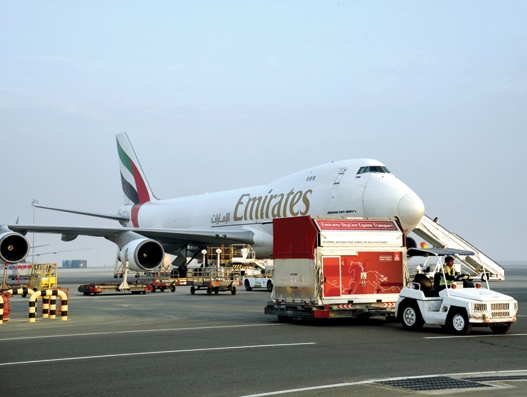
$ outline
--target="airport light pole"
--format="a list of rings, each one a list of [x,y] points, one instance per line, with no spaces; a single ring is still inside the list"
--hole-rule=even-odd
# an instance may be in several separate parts
[[[203,249],[201,252],[203,256],[202,265],[203,263],[203,269],[202,273],[203,275],[205,270],[206,264],[206,258],[207,250]]]
[[[216,251],[217,255],[217,267],[219,270],[220,266],[220,255],[222,251],[222,250],[218,248]]]
[[[36,206],[38,203],[38,202],[34,197],[32,202],[33,210],[33,225],[37,224],[36,223]],[[32,242],[32,249],[33,251],[32,262],[34,262],[35,240],[35,234],[33,231]]]

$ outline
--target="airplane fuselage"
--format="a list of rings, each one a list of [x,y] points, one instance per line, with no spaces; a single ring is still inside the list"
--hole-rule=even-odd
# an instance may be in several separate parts
[[[399,218],[407,233],[419,222],[424,211],[423,203],[411,189],[389,172],[373,172],[357,173],[361,167],[381,167],[382,163],[369,159],[356,159],[335,162],[308,169],[278,180],[269,184],[227,191],[166,200],[156,200],[141,204],[121,207],[120,214],[130,216],[130,223],[126,226],[153,229],[199,229],[244,227],[255,232],[254,250],[259,258],[270,257],[272,248],[272,219],[276,218],[307,215],[314,217],[352,217]]]

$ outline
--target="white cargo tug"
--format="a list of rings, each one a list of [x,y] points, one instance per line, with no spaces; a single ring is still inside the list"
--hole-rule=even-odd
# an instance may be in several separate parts
[[[416,274],[410,285],[402,289],[395,306],[395,312],[404,329],[417,331],[421,329],[424,324],[439,325],[444,327],[455,334],[464,335],[470,333],[472,327],[489,327],[494,333],[506,333],[517,318],[518,303],[514,298],[490,289],[487,278],[485,288],[479,283],[472,283],[468,276],[462,274],[457,276],[455,281],[446,288],[439,286],[441,275],[445,277],[443,265],[440,272],[436,272],[433,281],[424,274]],[[409,248],[408,255],[433,255],[437,258],[438,264],[441,264],[441,258],[447,255],[473,255],[473,252],[450,249],[430,249]]]

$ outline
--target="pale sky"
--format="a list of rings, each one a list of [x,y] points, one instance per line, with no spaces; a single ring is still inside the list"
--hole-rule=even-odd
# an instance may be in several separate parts
[[[422,198],[426,213],[497,261],[523,260],[527,220],[527,155],[527,3],[522,1],[158,1],[0,1],[0,150],[3,165],[0,180],[0,223],[23,223],[114,226],[114,222],[41,210],[34,212],[31,203],[34,197],[43,205],[112,213],[123,203],[114,134],[127,131],[154,191],[162,199],[262,184],[300,170],[335,160],[362,157],[378,159]],[[61,242],[59,236],[36,235],[35,244],[52,244],[42,250],[93,249],[38,258],[40,262],[60,262],[64,259],[88,259],[88,263],[113,265],[117,246],[103,239],[80,237],[72,243]]]

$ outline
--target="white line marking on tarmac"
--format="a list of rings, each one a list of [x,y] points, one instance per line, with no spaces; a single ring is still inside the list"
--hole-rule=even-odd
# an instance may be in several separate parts
[[[115,331],[104,332],[82,333],[74,334],[52,335],[46,335],[26,337],[2,338],[0,342],[5,341],[51,338],[73,337],[84,336],[92,336],[114,334],[128,334],[137,333],[160,332],[187,331],[200,330],[215,329],[238,328],[249,327],[272,326],[280,326],[285,324],[274,324],[251,324],[241,325],[219,326],[199,327],[177,328],[156,329],[144,330],[137,330]]]
[[[213,351],[243,349],[245,349],[279,347],[300,346],[309,345],[315,345],[315,342],[307,342],[303,343],[276,344],[262,345],[234,346],[225,347],[211,348],[186,349],[180,350],[158,351],[116,354],[108,355],[87,356],[79,357],[70,357],[66,358],[50,359],[26,361],[5,363],[0,363],[0,366],[6,366],[28,364],[32,364],[56,362],[67,361],[93,359],[123,357],[160,354],[168,354],[192,352],[200,352],[204,351],[208,352]]]
[[[445,376],[459,377],[466,376],[496,375],[504,376],[508,374],[512,374],[526,372],[527,370],[513,370],[509,371],[492,371],[468,373],[442,374],[434,374],[418,376],[374,379],[354,382],[348,382],[326,385],[302,388],[283,390],[271,392],[247,395],[242,397],[260,397],[285,394],[324,389],[359,385],[370,384],[380,382],[401,380],[426,378],[430,377]]]
[[[446,336],[428,337],[424,337],[424,339],[442,339],[461,338],[476,338],[497,337],[506,337],[523,336],[527,336],[527,334],[489,334],[485,335],[456,335]]]

